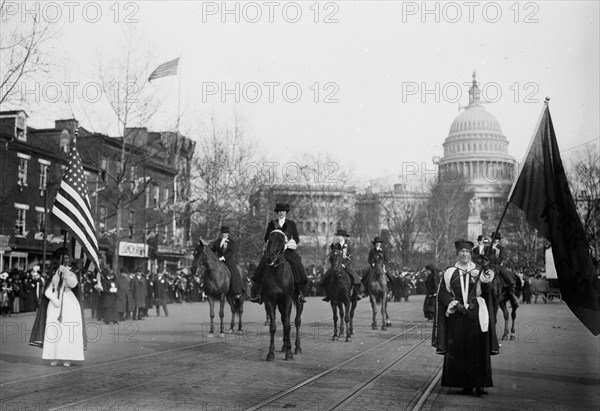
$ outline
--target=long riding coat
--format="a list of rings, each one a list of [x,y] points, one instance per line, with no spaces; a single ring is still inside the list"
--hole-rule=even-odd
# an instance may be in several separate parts
[[[243,291],[243,286],[240,273],[237,266],[237,262],[235,257],[236,251],[236,243],[232,238],[228,238],[223,241],[219,238],[213,242],[211,249],[216,255],[219,258],[223,257],[224,261],[223,262],[229,270],[231,277],[231,282],[230,287],[232,294],[241,294]]]

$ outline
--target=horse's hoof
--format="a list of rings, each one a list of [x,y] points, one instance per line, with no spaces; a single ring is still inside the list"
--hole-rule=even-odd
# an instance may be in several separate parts
[[[387,327],[386,326],[382,326],[381,330],[383,331],[387,331]]]
[[[339,341],[338,337],[337,336],[333,336],[332,339],[332,341]]]
[[[503,339],[503,341],[508,339],[509,338],[505,335],[503,335],[501,339],[502,341]]]
[[[225,334],[222,332],[220,333],[219,334],[219,338],[225,338]]]
[[[269,326],[270,324],[270,322],[269,321],[265,321],[263,325],[265,326]]]
[[[387,327],[391,327],[392,325],[391,321],[388,321],[386,324]]]
[[[515,335],[513,334],[511,334],[510,339],[512,341],[516,340],[515,339]]]
[[[209,338],[214,338],[214,334],[212,333],[210,333],[206,336]]]
[[[350,336],[347,336],[346,338],[346,342],[351,342],[352,340]]]
[[[372,325],[372,330],[377,330],[377,326],[376,325]]]
[[[275,357],[274,353],[268,353],[266,360],[267,361],[274,361]]]
[[[300,347],[296,347],[295,349],[295,353],[296,355],[301,354],[302,354],[302,349]]]
[[[285,358],[286,361],[290,360],[294,360],[292,359],[294,358],[292,353],[291,352],[287,352]]]
[[[231,328],[228,332],[228,334],[233,334],[234,332],[233,328],[232,330]]]

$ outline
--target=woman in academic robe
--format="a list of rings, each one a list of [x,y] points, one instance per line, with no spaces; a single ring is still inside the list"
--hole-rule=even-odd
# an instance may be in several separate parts
[[[458,258],[456,264],[445,270],[438,287],[436,321],[432,338],[438,354],[443,354],[444,358],[441,385],[447,387],[462,388],[462,394],[471,394],[475,388],[477,395],[487,394],[486,387],[493,387],[490,354],[491,356],[490,320],[485,299],[482,283],[490,284],[495,274],[490,270],[483,271],[471,261],[473,243],[465,240],[456,240],[455,245]]]

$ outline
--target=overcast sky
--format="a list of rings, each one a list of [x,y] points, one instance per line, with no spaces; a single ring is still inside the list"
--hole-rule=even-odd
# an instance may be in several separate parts
[[[398,175],[404,162],[430,162],[434,154],[442,155],[442,145],[460,105],[468,104],[468,87],[474,68],[490,113],[497,118],[509,143],[509,153],[521,161],[546,97],[551,96],[551,110],[560,148],[564,151],[599,137],[600,90],[599,81],[599,5],[598,1],[478,2],[429,2],[425,11],[422,2],[229,2],[226,14],[222,2],[196,2],[150,1],[121,3],[118,9],[111,3],[79,4],[69,21],[69,9],[61,2],[60,32],[47,46],[58,69],[52,76],[61,81],[91,82],[101,56],[111,56],[124,48],[124,23],[131,20],[142,47],[150,53],[152,68],[181,55],[181,130],[193,139],[200,139],[200,124],[214,113],[226,121],[235,109],[245,117],[249,133],[257,140],[268,161],[294,161],[302,152],[328,153],[362,180]],[[114,134],[115,124],[104,104],[93,104],[80,97],[73,105],[58,101],[41,112],[30,112],[32,125],[50,126],[55,118],[75,116],[88,129]],[[177,113],[178,77],[169,77],[153,81],[150,89],[161,95],[165,103],[148,126],[155,131],[172,127]],[[235,103],[235,93],[222,95],[223,88],[234,90],[238,82],[240,103]],[[96,18],[98,4],[103,15]],[[55,10],[46,9],[49,18]]]

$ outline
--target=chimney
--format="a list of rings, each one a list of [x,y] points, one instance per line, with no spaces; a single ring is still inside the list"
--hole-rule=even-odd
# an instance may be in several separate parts
[[[61,120],[55,120],[55,129],[60,130],[68,130],[70,135],[74,135],[75,131],[78,127],[78,121],[75,119],[63,119]]]

